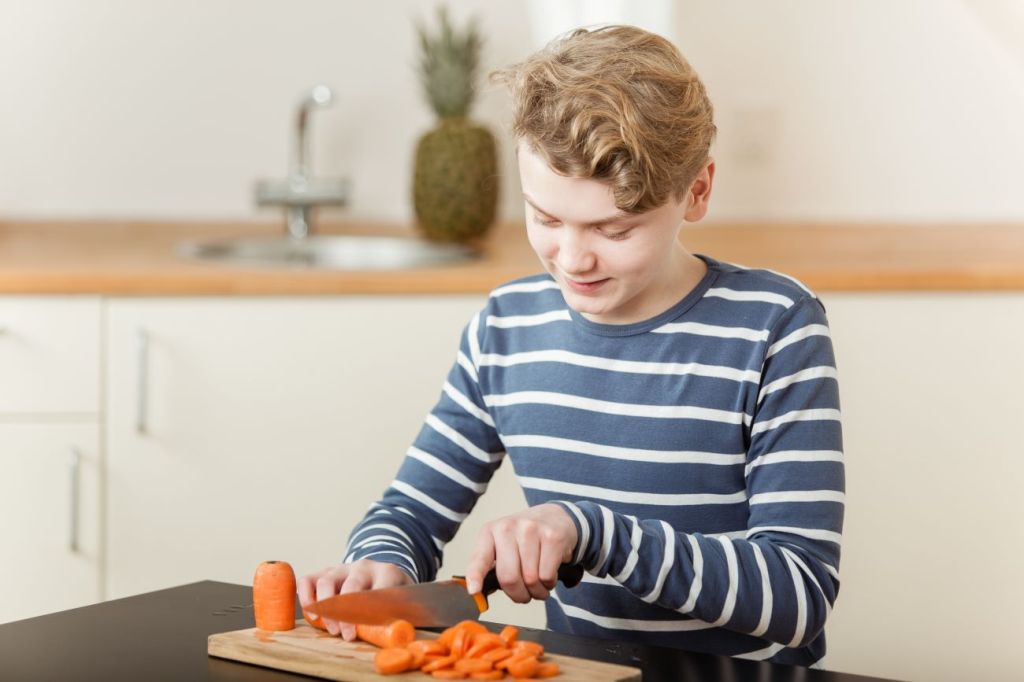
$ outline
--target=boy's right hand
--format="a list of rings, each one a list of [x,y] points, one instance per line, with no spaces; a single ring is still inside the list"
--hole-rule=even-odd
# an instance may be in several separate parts
[[[315,602],[340,594],[380,588],[404,585],[414,583],[409,575],[393,564],[365,559],[351,563],[335,565],[302,577],[297,582],[297,590],[300,603],[303,609]],[[324,619],[324,624],[330,634],[335,635],[339,634],[349,642],[355,638],[355,628],[353,624]],[[317,618],[310,613],[309,618]]]

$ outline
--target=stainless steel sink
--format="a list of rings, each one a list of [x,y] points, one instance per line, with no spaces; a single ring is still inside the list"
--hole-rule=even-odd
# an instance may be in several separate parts
[[[316,235],[303,238],[284,236],[259,236],[223,239],[212,241],[192,241],[181,244],[178,250],[180,256],[231,265],[326,269],[331,270],[394,270],[433,267],[468,262],[478,257],[475,251],[463,245],[434,243],[412,238],[338,235],[323,236]]]

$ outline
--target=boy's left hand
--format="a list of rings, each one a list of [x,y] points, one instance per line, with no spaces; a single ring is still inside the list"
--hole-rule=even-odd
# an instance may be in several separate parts
[[[578,539],[575,524],[562,507],[555,504],[542,504],[517,513],[488,522],[481,529],[465,575],[468,592],[473,593],[479,592],[486,574],[493,566],[503,591],[516,603],[526,603],[533,599],[546,599],[557,582],[557,573],[561,564],[570,562]]]

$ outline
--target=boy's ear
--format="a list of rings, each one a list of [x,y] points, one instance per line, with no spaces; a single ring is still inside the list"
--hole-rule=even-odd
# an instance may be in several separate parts
[[[715,164],[713,159],[709,159],[705,166],[700,170],[687,191],[686,197],[687,207],[684,217],[687,222],[695,222],[700,220],[706,215],[710,198],[715,170]]]

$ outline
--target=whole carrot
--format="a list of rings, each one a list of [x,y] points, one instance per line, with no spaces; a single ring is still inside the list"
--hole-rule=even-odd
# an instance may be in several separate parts
[[[295,624],[296,581],[293,569],[286,561],[266,561],[259,565],[253,578],[253,600],[255,620],[257,628],[270,631],[280,631],[293,629]]]
[[[415,629],[409,621],[398,619],[384,625],[372,625],[360,624],[356,625],[356,634],[358,638],[381,648],[404,648],[414,640],[416,635]]]

